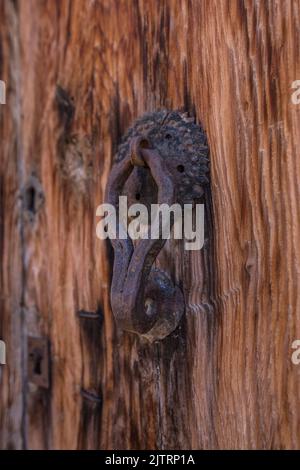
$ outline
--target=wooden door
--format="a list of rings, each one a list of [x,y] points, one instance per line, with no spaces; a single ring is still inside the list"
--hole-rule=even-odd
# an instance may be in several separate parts
[[[300,105],[294,104],[292,84],[300,78],[299,43],[300,5],[298,0],[92,0],[0,0],[0,79],[6,82],[6,104],[0,106],[1,186],[1,302],[0,337],[7,345],[7,364],[0,368],[0,448],[63,449],[259,449],[300,448],[300,367],[291,361],[293,341],[300,339],[300,248],[299,179]],[[113,255],[111,246],[96,238],[96,208],[103,200],[107,179],[121,137],[137,117],[159,109],[183,109],[203,124],[210,149],[210,185],[205,198],[206,212],[206,242],[202,251],[186,253],[179,244],[166,246],[158,261],[179,284],[184,292],[186,312],[177,330],[164,340],[150,344],[133,334],[120,331],[114,322],[109,299]],[[30,382],[28,375],[28,337],[46,338],[50,345],[51,384],[47,389]]]

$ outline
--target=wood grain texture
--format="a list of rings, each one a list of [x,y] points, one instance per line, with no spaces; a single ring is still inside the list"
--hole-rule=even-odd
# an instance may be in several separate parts
[[[20,83],[20,45],[18,39],[18,17],[12,4],[7,5],[1,2],[0,7],[0,78],[6,82],[6,105],[0,105],[0,250],[1,265],[0,270],[0,338],[6,342],[6,365],[0,365],[0,420],[1,424],[0,439],[0,447],[9,449],[25,447],[24,413],[24,388],[25,384],[24,369],[24,283],[24,249],[21,216],[22,203],[20,190],[22,177],[21,120],[19,95],[17,91]]]
[[[300,4],[298,0],[237,1],[233,0],[101,0],[14,1],[1,1],[1,75],[10,82],[8,105],[0,109],[2,188],[1,210],[4,220],[1,226],[1,334],[8,344],[11,357],[8,368],[1,370],[1,446],[20,448],[114,448],[141,449],[300,448],[300,368],[290,363],[292,340],[300,338],[299,271],[300,262],[299,161],[296,148],[300,141],[299,108],[291,103],[291,82],[300,78],[299,45]],[[158,261],[182,286],[186,301],[186,315],[179,328],[165,341],[149,345],[133,335],[116,329],[109,304],[112,252],[108,245],[96,239],[96,207],[101,203],[113,157],[123,132],[143,113],[163,108],[184,109],[195,115],[206,130],[211,152],[211,191],[206,194],[207,242],[201,253],[185,253],[180,243],[165,248]],[[51,388],[44,391],[27,382],[24,366],[27,335],[48,337],[51,344]],[[97,313],[96,319],[79,316],[79,310]]]

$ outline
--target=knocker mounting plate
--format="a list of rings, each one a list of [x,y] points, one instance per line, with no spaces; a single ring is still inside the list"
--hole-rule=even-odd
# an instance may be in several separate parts
[[[174,111],[160,111],[141,117],[128,131],[119,147],[108,182],[106,193],[106,201],[118,209],[119,196],[124,195],[128,197],[128,206],[137,203],[142,203],[149,209],[151,204],[181,204],[190,203],[201,198],[204,193],[204,186],[209,183],[208,148],[206,137],[201,127],[185,113]],[[165,243],[166,239],[140,239],[134,247],[131,238],[111,240],[114,250],[114,263],[111,293],[111,301],[113,312],[118,324],[124,329],[140,334],[152,341],[162,339],[171,333],[178,325],[184,311],[184,298],[179,286],[174,285],[165,272],[153,267],[153,263]]]
[[[144,137],[150,142],[151,146],[157,150],[165,162],[168,169],[173,177],[177,193],[176,198],[178,203],[187,203],[200,198],[203,194],[203,186],[209,183],[208,175],[209,171],[208,146],[205,134],[201,127],[186,113],[166,110],[148,114],[137,120],[124,137],[115,158],[116,162],[123,160],[130,150],[130,144],[133,138]],[[124,186],[123,194],[127,196],[132,204],[137,201],[145,203],[152,201],[157,191],[149,171],[145,167],[136,166]]]

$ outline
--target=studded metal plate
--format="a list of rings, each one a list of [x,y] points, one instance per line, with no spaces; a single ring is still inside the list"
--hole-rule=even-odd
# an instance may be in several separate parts
[[[151,143],[152,147],[156,149],[164,159],[169,170],[173,176],[176,183],[177,195],[177,202],[186,203],[201,197],[203,193],[203,187],[209,183],[209,153],[206,136],[201,126],[195,123],[195,119],[188,117],[187,113],[165,110],[147,114],[137,120],[125,135],[116,155],[116,162],[120,161],[128,154],[130,143],[134,137],[146,137]],[[129,204],[139,201],[147,205],[155,202],[157,189],[148,169],[141,167],[135,167],[124,186],[123,194],[127,195]]]

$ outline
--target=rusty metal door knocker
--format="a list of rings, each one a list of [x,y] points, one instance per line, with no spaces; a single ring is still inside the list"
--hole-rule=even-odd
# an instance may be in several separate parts
[[[161,111],[143,116],[128,132],[119,148],[116,159],[110,174],[106,191],[106,201],[118,209],[119,195],[127,195],[128,204],[139,202],[148,206],[152,203],[172,205],[176,202],[182,204],[202,198],[204,185],[208,184],[208,149],[205,135],[201,127],[184,113],[178,112]],[[117,323],[122,329],[134,332],[146,337],[151,341],[161,339],[168,335],[177,327],[185,309],[184,296],[179,286],[175,285],[166,273],[160,269],[153,267],[154,262],[166,242],[166,239],[140,239],[134,248],[131,238],[111,239],[114,250],[114,261],[111,291],[111,305]]]

